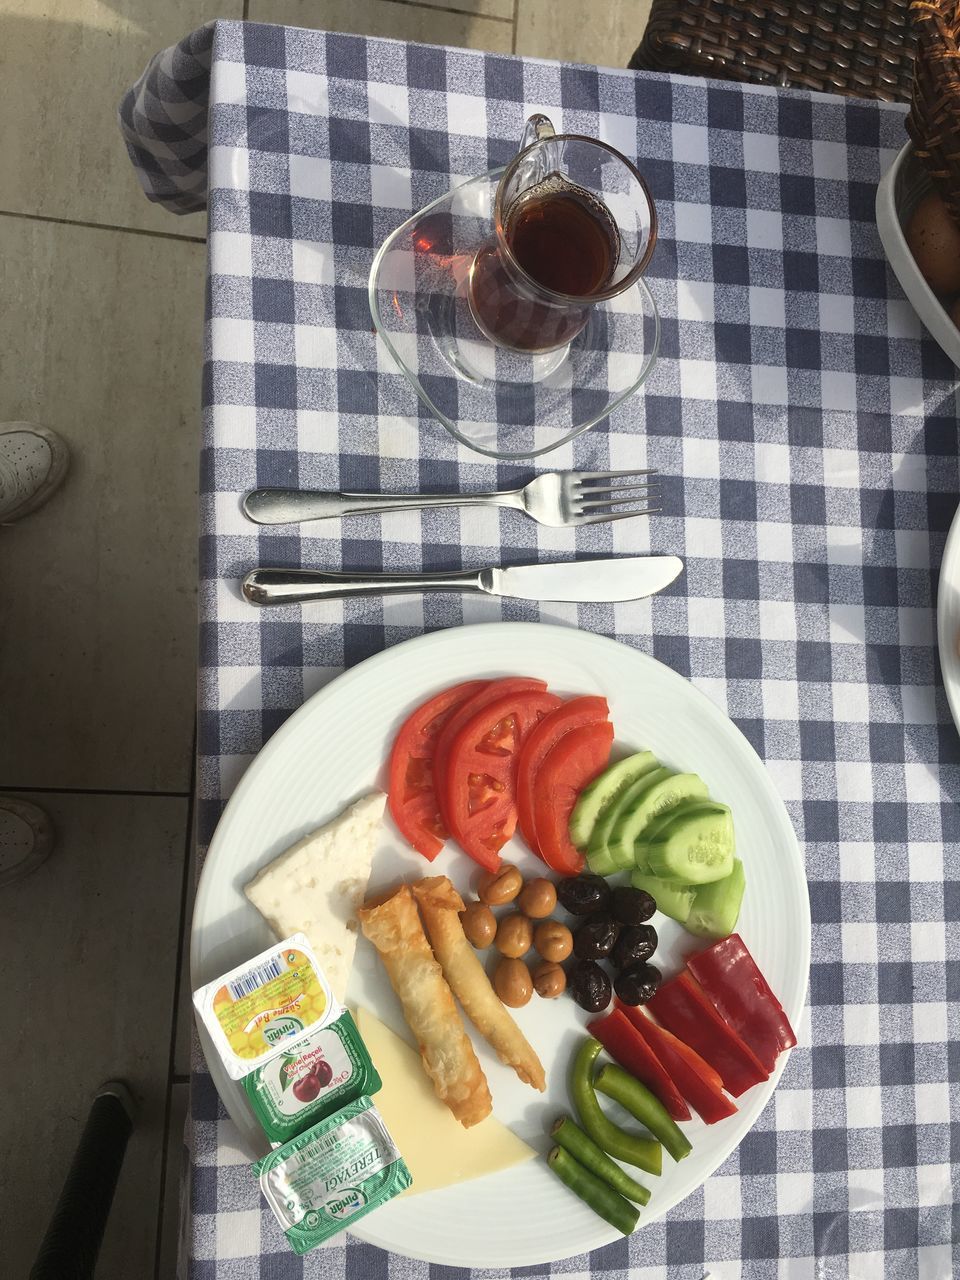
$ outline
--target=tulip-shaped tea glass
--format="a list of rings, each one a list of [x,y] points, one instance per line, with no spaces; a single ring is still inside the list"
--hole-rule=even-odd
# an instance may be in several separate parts
[[[494,235],[478,252],[471,269],[468,295],[474,319],[486,336],[499,345],[519,351],[544,352],[566,346],[586,325],[591,306],[618,296],[637,282],[649,262],[656,240],[656,210],[645,183],[634,165],[606,143],[578,135],[556,135],[550,120],[539,114],[528,120],[520,151],[499,180],[494,207]]]

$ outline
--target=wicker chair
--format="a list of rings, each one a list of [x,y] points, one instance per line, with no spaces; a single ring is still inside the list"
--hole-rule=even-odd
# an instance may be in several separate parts
[[[909,0],[653,0],[645,35],[629,64],[631,68],[673,72],[892,101],[910,101],[915,43],[908,16]]]

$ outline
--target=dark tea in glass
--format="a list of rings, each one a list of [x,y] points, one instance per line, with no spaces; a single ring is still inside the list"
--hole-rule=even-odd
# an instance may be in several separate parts
[[[521,195],[510,211],[506,228],[506,240],[518,265],[536,282],[554,292],[587,298],[605,286],[612,276],[620,256],[620,239],[614,219],[604,204],[589,192],[562,179],[552,177]]]

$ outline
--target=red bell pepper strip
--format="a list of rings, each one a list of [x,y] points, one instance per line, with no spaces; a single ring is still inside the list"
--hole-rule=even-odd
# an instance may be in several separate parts
[[[647,1006],[666,1028],[689,1045],[718,1072],[727,1091],[736,1098],[769,1076],[752,1051],[723,1019],[688,972],[684,971],[660,987]]]
[[[733,934],[687,959],[687,966],[717,1011],[751,1049],[768,1072],[772,1070],[781,1051],[796,1045],[796,1038],[784,1011],[739,935]]]
[[[676,1087],[690,1105],[709,1125],[736,1113],[737,1107],[723,1091],[721,1077],[693,1049],[656,1023],[638,1007],[622,1006],[622,1011],[656,1056]]]
[[[587,1029],[604,1047],[614,1060],[650,1089],[674,1121],[690,1120],[690,1111],[672,1079],[644,1039],[621,1009],[615,1007],[611,1012],[588,1023]]]

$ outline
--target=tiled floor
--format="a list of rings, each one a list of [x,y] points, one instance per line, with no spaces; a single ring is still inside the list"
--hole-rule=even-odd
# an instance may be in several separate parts
[[[4,604],[0,640],[0,686],[3,692],[0,787],[47,807],[60,835],[53,857],[29,879],[3,890],[0,971],[21,975],[5,986],[7,1025],[30,1029],[21,1050],[6,1036],[0,1054],[5,1089],[0,1114],[8,1159],[0,1179],[0,1251],[6,1276],[26,1276],[96,1084],[114,1074],[128,1078],[142,1104],[141,1121],[129,1148],[98,1270],[100,1280],[173,1280],[177,1209],[190,1028],[180,982],[191,895],[188,863],[195,668],[196,487],[204,245],[203,217],[174,218],[143,200],[114,125],[116,101],[152,53],[212,16],[243,17],[624,66],[643,31],[648,0],[600,0],[587,27],[577,0],[164,0],[0,0],[0,69],[6,106],[0,117],[0,279],[0,420],[36,419],[58,430],[73,448],[73,468],[64,489],[40,513],[0,532]],[[71,1063],[51,1084],[50,1059]]]

